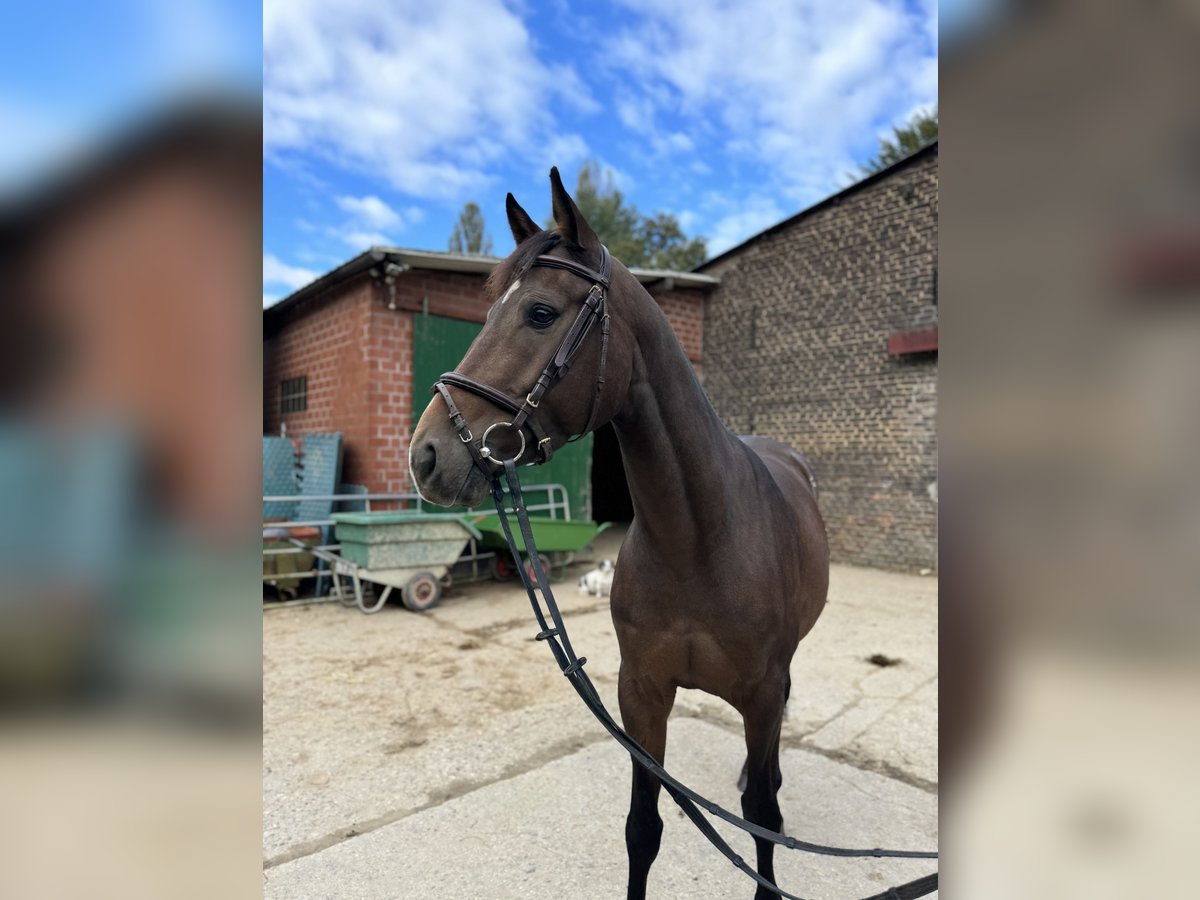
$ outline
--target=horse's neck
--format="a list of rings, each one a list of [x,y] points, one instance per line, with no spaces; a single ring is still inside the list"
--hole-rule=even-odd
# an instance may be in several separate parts
[[[740,484],[750,475],[745,449],[723,424],[704,393],[687,358],[662,313],[647,294],[645,301],[655,307],[640,317],[632,383],[625,402],[613,420],[639,527],[654,546],[667,553],[671,547],[693,549],[718,535],[728,523],[728,513]]]

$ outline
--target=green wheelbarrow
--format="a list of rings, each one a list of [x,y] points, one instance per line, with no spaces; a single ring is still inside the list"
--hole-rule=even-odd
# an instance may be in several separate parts
[[[601,533],[609,527],[611,523],[598,524],[591,521],[577,521],[544,517],[530,517],[529,521],[544,571],[553,580],[562,580],[567,566],[574,560],[574,554],[589,544]],[[495,551],[491,564],[492,575],[497,580],[505,580],[517,574],[498,515],[493,513],[464,517],[464,521],[479,532],[479,546]],[[523,537],[518,527],[513,523],[513,532],[518,548],[523,554],[527,553]],[[531,581],[536,582],[532,567],[526,562]]]

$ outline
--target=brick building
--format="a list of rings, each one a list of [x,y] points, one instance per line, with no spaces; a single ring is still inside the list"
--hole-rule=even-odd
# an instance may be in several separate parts
[[[937,566],[937,457],[936,453],[938,149],[935,144],[780,223],[700,266],[698,271],[719,277],[720,285],[705,301],[704,384],[717,410],[732,430],[778,439],[806,452],[815,467],[834,560],[902,570]]]
[[[439,373],[454,367],[486,318],[483,284],[498,258],[389,248],[372,248],[264,311],[264,434],[278,434],[285,425],[288,435],[340,431],[344,438],[342,481],[366,486],[373,492],[396,493],[410,491],[407,455],[412,428],[429,401],[428,388]],[[565,447],[539,473],[539,479],[563,482],[573,494],[573,513],[588,512],[594,495],[617,496],[617,508],[594,510],[600,518],[621,518],[622,483],[593,492],[592,469],[603,483],[624,477],[610,427],[592,440]],[[703,297],[717,282],[710,275],[637,269],[633,272],[662,306],[694,365],[700,366],[703,337]]]
[[[665,310],[720,415],[735,432],[770,436],[805,451],[815,466],[835,561],[908,570],[937,566],[936,450],[938,153],[936,144],[747,240],[689,273],[632,270]],[[342,479],[382,493],[410,491],[407,458],[409,439],[435,376],[455,365],[486,317],[482,284],[498,261],[493,258],[374,247],[264,311],[264,433],[343,432],[345,443]],[[623,520],[632,515],[612,427],[604,427],[593,439],[561,450],[538,477],[567,484],[573,492],[572,510],[603,519]]]

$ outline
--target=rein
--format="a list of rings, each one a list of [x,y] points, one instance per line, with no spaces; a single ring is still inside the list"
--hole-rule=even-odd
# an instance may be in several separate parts
[[[754,836],[788,848],[816,854],[843,857],[937,859],[937,852],[841,848],[807,842],[769,830],[748,821],[700,795],[672,776],[611,717],[584,668],[587,659],[575,654],[536,547],[515,465],[515,458],[502,462],[504,478],[512,497],[513,508],[537,585],[530,579],[512,532],[499,470],[493,476],[493,497],[501,525],[540,629],[535,639],[547,643],[561,671],[599,722],[636,762],[660,780],[663,787],[700,831],[733,865],[765,888],[788,900],[804,900],[782,890],[759,873],[734,851],[703,814],[701,809]],[[929,875],[870,896],[863,900],[914,900],[938,889],[938,873]],[[536,592],[540,588],[547,608],[544,612]]]

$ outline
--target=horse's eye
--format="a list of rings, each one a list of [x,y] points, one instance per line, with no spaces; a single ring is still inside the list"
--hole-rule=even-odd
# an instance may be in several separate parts
[[[530,325],[536,328],[545,328],[552,324],[558,317],[558,312],[551,307],[541,304],[536,304],[528,310],[527,318]]]

